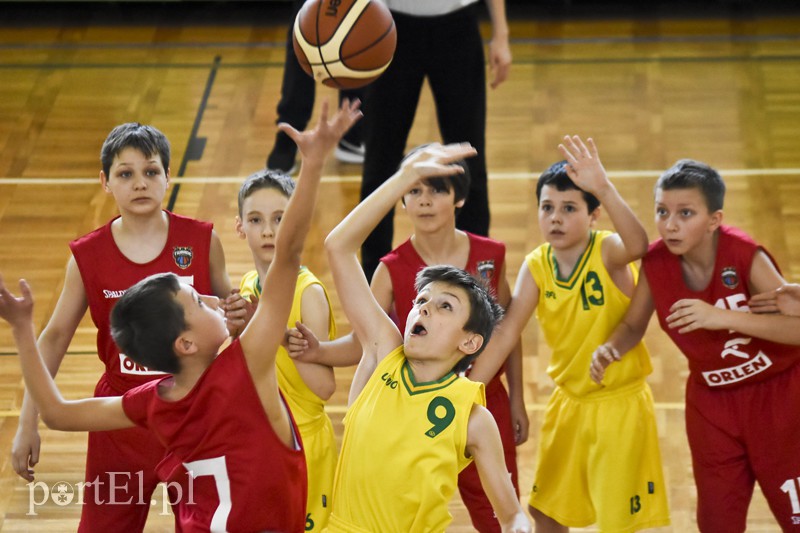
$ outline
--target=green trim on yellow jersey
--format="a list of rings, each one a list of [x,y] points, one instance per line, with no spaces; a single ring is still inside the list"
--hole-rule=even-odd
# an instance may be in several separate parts
[[[419,383],[416,382],[410,367],[408,361],[405,361],[401,370],[401,375],[402,381],[409,395],[421,394],[438,390],[445,388],[459,378],[455,373],[451,372],[439,379],[434,381]]]
[[[554,280],[556,285],[562,288],[568,289],[572,289],[576,282],[581,278],[581,274],[587,264],[596,241],[597,231],[590,231],[589,241],[586,248],[577,262],[575,267],[567,280],[562,279],[557,263],[553,254],[552,245],[547,244],[547,260],[549,267],[553,273]]]

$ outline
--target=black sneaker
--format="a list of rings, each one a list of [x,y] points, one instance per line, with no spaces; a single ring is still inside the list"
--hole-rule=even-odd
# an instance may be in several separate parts
[[[268,157],[266,163],[268,169],[282,172],[291,175],[297,170],[298,166],[296,161],[297,147],[293,140],[282,132],[278,132],[273,148]]]
[[[356,145],[344,139],[341,139],[336,148],[334,154],[337,160],[344,163],[363,164],[364,160],[365,148],[363,143]]]

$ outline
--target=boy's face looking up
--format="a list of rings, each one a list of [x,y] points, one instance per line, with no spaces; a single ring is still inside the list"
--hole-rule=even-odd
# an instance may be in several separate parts
[[[182,336],[189,337],[201,353],[216,354],[219,348],[229,336],[226,324],[224,312],[219,305],[219,297],[199,294],[194,288],[187,284],[181,282],[179,291],[176,298],[183,308],[186,325],[186,330]]]
[[[237,217],[236,228],[237,232],[241,238],[246,238],[255,259],[269,265],[274,258],[275,246],[275,239],[279,225],[289,200],[281,191],[273,188],[263,188],[255,191],[246,198],[242,205],[242,220]]]
[[[147,158],[139,149],[129,147],[120,151],[113,160],[107,177],[102,170],[100,175],[102,183],[106,191],[112,194],[120,210],[141,214],[154,210],[161,210],[162,203],[168,186],[168,170],[164,168],[161,158],[157,153]]]
[[[567,249],[577,246],[583,246],[588,238],[589,232],[599,214],[599,208],[589,214],[588,205],[581,190],[569,189],[562,191],[551,185],[544,185],[540,192],[538,213],[540,229],[545,240],[558,250]]]
[[[453,364],[463,356],[472,353],[480,347],[482,340],[481,335],[465,331],[464,327],[468,320],[471,312],[469,296],[463,288],[446,283],[435,281],[425,286],[416,296],[413,307],[408,316],[404,336],[405,352],[419,359],[441,360],[452,357],[456,349],[460,351]]]
[[[676,255],[682,255],[695,249],[704,238],[716,231],[722,220],[722,211],[709,212],[706,200],[699,188],[686,188],[665,190],[659,187],[655,192],[655,220],[658,231],[669,251]]]
[[[454,224],[455,216],[455,209],[463,206],[464,200],[455,201],[455,193],[452,187],[448,187],[428,180],[421,180],[408,192],[403,197],[403,204],[415,228],[423,230],[433,230],[445,224]]]

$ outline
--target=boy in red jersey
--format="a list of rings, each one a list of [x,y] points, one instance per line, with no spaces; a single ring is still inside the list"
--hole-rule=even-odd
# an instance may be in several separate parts
[[[169,182],[170,145],[163,133],[153,127],[136,123],[127,123],[115,127],[108,135],[101,150],[100,183],[105,192],[113,196],[120,214],[103,226],[70,243],[72,255],[67,265],[63,289],[53,313],[38,340],[38,347],[51,373],[55,375],[77,328],[88,308],[97,329],[97,354],[106,367],[93,393],[96,397],[115,396],[164,374],[139,365],[118,349],[111,337],[109,323],[111,308],[128,288],[150,275],[162,272],[174,272],[201,293],[229,299],[225,305],[242,313],[243,300],[231,294],[222,246],[211,224],[176,215],[161,208]],[[107,532],[111,530],[142,531],[150,508],[150,497],[158,481],[153,470],[164,454],[164,448],[146,431],[134,427],[123,432],[89,432],[83,504],[79,531]],[[12,465],[19,475],[29,481],[33,480],[33,467],[39,459],[38,415],[26,393],[12,450]],[[229,326],[236,327],[230,315]]]
[[[275,359],[279,387],[289,406],[302,438],[308,476],[308,492],[306,516],[306,531],[320,532],[327,526],[338,448],[331,420],[325,409],[326,402],[334,392],[336,387],[334,371],[330,366],[293,360],[281,346]],[[239,237],[246,240],[253,257],[255,269],[245,273],[240,283],[240,295],[252,301],[262,297],[262,282],[274,257],[274,244],[287,205],[296,185],[288,175],[273,170],[263,169],[247,177],[240,188],[238,199],[239,214],[236,218],[235,229]],[[328,292],[322,282],[304,265],[298,273],[294,300],[287,324],[293,327],[297,321],[301,321],[318,334],[327,338],[335,338],[335,323]]]
[[[680,160],[659,178],[655,191],[656,223],[661,239],[651,244],[643,263],[642,273],[626,316],[605,343],[596,350],[590,370],[593,379],[601,384],[607,365],[620,359],[643,335],[654,309],[661,325],[688,359],[690,373],[686,387],[686,424],[698,494],[697,520],[700,531],[744,532],[748,506],[757,480],[782,530],[800,529],[800,506],[798,498],[800,473],[800,427],[795,420],[800,408],[800,348],[775,343],[792,340],[787,328],[776,328],[778,318],[749,314],[748,299],[754,294],[772,291],[785,283],[769,253],[741,231],[721,224],[725,185],[719,174],[709,166],[693,160]]]
[[[63,401],[38,351],[33,333],[31,292],[25,281],[21,281],[22,298],[15,298],[0,284],[0,315],[11,324],[20,355],[25,381],[46,425],[56,429],[100,431],[129,428],[135,424],[148,428],[167,451],[157,468],[159,479],[169,482],[180,497],[175,510],[181,531],[225,530],[303,532],[305,525],[305,463],[296,427],[278,391],[274,356],[282,339],[291,304],[304,241],[309,228],[325,155],[332,150],[346,129],[359,117],[358,104],[346,104],[329,123],[325,104],[317,128],[302,134],[283,124],[282,129],[296,141],[303,156],[299,185],[285,213],[285,228],[278,237],[274,259],[265,280],[265,293],[250,323],[238,339],[218,355],[229,334],[217,297],[201,295],[172,273],[152,275],[129,289],[112,310],[111,324],[114,341],[139,365],[172,374],[164,378],[146,383],[119,396],[72,401]]]

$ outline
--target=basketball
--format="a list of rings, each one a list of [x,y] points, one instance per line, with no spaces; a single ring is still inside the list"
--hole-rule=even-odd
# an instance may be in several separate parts
[[[307,0],[297,15],[293,30],[293,46],[300,65],[311,77],[327,86],[339,89],[349,89],[361,87],[375,80],[390,65],[396,46],[396,28],[390,12],[384,5],[374,0]]]

